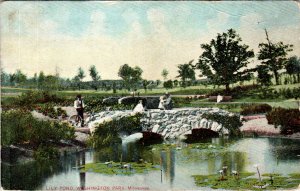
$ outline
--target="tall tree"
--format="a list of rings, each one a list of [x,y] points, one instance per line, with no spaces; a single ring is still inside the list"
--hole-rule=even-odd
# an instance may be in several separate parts
[[[75,80],[78,81],[79,80],[78,84],[79,90],[81,89],[81,85],[82,81],[85,76],[84,70],[80,67],[79,66],[77,76],[74,78]],[[75,79],[75,78],[77,77],[77,79]]]
[[[96,90],[97,90],[97,81],[101,80],[100,79],[100,76],[99,76],[95,66],[96,65],[92,65],[89,70],[90,74],[91,77],[93,81],[92,83],[92,87]]]
[[[45,76],[43,72],[41,70],[39,74],[37,81],[38,79],[38,87],[40,90],[43,86],[45,81]]]
[[[195,72],[192,66],[192,62],[195,60],[191,60],[190,62],[189,60],[189,63],[182,64],[178,65],[178,70],[179,76],[178,74],[177,78],[181,78],[182,82],[183,83],[181,83],[183,87],[186,87],[187,83],[186,85],[186,81],[187,79],[194,80],[195,80]]]
[[[8,74],[1,68],[0,67],[1,71],[1,85],[9,85],[9,77],[10,79],[9,75],[10,74]]]
[[[283,69],[283,67],[287,59],[286,60],[287,53],[293,50],[293,48],[292,50],[293,45],[287,44],[283,44],[283,42],[274,43],[270,41],[267,30],[265,28],[267,43],[260,43],[259,46],[260,49],[258,55],[258,59],[261,60],[263,65],[267,66],[268,69],[273,72],[274,78],[275,76],[276,85],[279,85],[279,79],[280,73],[279,75],[279,70]]]
[[[17,70],[15,73],[15,82],[19,84],[23,84],[22,83],[26,82],[27,78],[27,77],[24,73],[23,74],[21,70]]]
[[[161,74],[165,81],[167,80],[167,77],[169,73],[167,69],[163,69],[161,73]]]
[[[300,80],[300,58],[297,57],[297,56],[293,56],[288,59],[286,64],[285,67],[287,74],[292,75],[297,75],[297,81],[299,84]]]
[[[257,65],[257,72],[258,74],[257,79],[258,83],[259,83],[264,86],[268,86],[271,85],[271,80],[272,76],[270,75],[267,67],[263,65],[259,65],[258,67]]]
[[[204,50],[198,61],[196,65],[197,68],[200,69],[203,75],[208,77],[215,85],[223,85],[226,87],[226,91],[229,91],[229,85],[236,82],[248,80],[251,78],[251,73],[255,69],[246,69],[249,62],[249,59],[254,57],[254,53],[253,50],[248,50],[249,46],[244,44],[241,44],[242,40],[234,29],[229,29],[226,33],[218,34],[216,38],[211,40],[209,44],[201,44],[201,48]]]
[[[142,79],[141,74],[142,76],[142,72],[143,72],[141,68],[137,66],[133,68],[128,65],[129,64],[125,64],[121,66],[119,70],[118,75],[120,77],[124,80],[125,87],[129,90],[133,88],[136,88],[139,83]]]

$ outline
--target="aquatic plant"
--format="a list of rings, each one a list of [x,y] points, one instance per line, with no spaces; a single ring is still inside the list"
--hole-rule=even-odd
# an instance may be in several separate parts
[[[85,164],[81,170],[81,172],[92,172],[110,175],[130,175],[138,173],[145,173],[149,171],[156,170],[160,170],[159,166],[151,163],[143,162],[133,162],[127,163],[108,161],[110,162],[98,163],[91,163]]]
[[[260,190],[263,188],[267,188],[268,190],[272,190],[290,188],[296,188],[300,183],[300,173],[295,173],[291,175],[287,176],[281,176],[275,173],[272,179],[268,178],[262,178],[261,182],[257,179],[251,177],[256,173],[252,172],[243,172],[239,174],[239,178],[235,178],[237,177],[233,175],[224,176],[222,179],[219,174],[207,175],[193,175],[194,180],[197,186],[202,187],[209,187],[214,189],[247,190]],[[266,174],[269,175],[271,174]]]

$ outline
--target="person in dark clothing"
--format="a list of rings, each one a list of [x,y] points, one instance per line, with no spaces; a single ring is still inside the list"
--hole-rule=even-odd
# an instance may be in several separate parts
[[[83,101],[81,97],[81,95],[77,95],[76,100],[74,102],[74,107],[76,108],[77,114],[78,115],[82,118],[81,126],[83,127],[84,125],[84,118],[83,114],[84,112],[84,108],[85,106]]]

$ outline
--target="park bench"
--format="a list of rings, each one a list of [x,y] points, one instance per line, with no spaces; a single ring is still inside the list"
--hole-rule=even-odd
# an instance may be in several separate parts
[[[232,96],[223,96],[223,98],[221,102],[227,102],[232,100]],[[217,96],[209,96],[208,100],[211,101],[212,101],[216,102],[217,100]]]

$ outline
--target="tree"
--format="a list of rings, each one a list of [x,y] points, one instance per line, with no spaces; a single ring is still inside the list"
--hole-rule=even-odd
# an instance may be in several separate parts
[[[236,82],[248,80],[251,78],[251,73],[255,69],[246,69],[249,62],[248,60],[254,57],[254,53],[253,50],[248,50],[249,46],[244,44],[241,44],[242,40],[234,29],[229,29],[226,33],[218,34],[215,40],[213,38],[209,44],[201,44],[201,48],[204,50],[198,61],[196,65],[197,68],[200,69],[203,75],[208,77],[215,85],[225,85],[227,93],[230,90],[229,85]]]
[[[38,79],[38,87],[40,90],[43,86],[45,81],[45,76],[43,72],[41,70],[39,74],[37,81]]]
[[[143,87],[145,91],[146,93],[147,91],[148,85],[152,84],[151,83],[150,81],[144,80],[142,82]]]
[[[156,86],[158,86],[162,83],[161,82],[160,80],[156,80]]]
[[[268,69],[273,72],[274,78],[275,76],[276,85],[279,85],[279,72],[283,67],[287,59],[286,58],[288,52],[292,51],[292,49],[293,45],[287,44],[283,44],[283,42],[274,43],[270,41],[267,30],[265,28],[267,43],[260,43],[259,46],[260,49],[258,55],[258,59],[261,60],[263,65],[267,66]]]
[[[163,69],[161,74],[164,79],[165,80],[166,80],[169,73],[167,69]]]
[[[167,80],[169,81],[165,81],[163,84],[164,88],[168,89],[172,89],[173,87],[173,81],[171,80]]]
[[[23,74],[21,70],[17,70],[14,75],[15,77],[15,81],[17,84],[21,84],[25,82],[26,82],[27,78],[28,77],[24,74]]]
[[[258,66],[257,67],[258,77],[257,75],[258,81],[257,79],[258,83],[260,83],[262,85],[267,86],[271,85],[271,76],[268,72],[268,68],[266,66],[260,65]]]
[[[300,80],[300,58],[297,57],[297,56],[293,56],[288,59],[286,64],[285,67],[287,74],[292,75],[297,75],[297,81],[299,84]]]
[[[8,74],[1,68],[0,67],[1,71],[1,85],[9,85],[9,81],[10,79],[9,74]]]
[[[143,72],[141,68],[137,66],[133,68],[128,65],[129,64],[125,64],[121,66],[118,72],[118,76],[122,78],[124,80],[124,84],[126,88],[130,91],[130,89],[135,89],[139,83],[142,79],[141,77],[142,73]]]
[[[79,67],[77,76],[74,77],[76,78],[74,78],[77,83],[78,81],[78,87],[80,91],[81,88],[81,84],[82,80],[85,76],[83,69],[80,67]]]
[[[92,65],[89,70],[90,74],[91,77],[93,81],[92,83],[92,87],[97,91],[97,81],[100,80],[100,76],[99,76],[95,66],[96,65]]]
[[[195,80],[195,72],[192,66],[192,62],[195,60],[192,60],[188,63],[178,65],[178,67],[179,71],[178,69],[179,76],[178,74],[177,78],[181,78],[182,82],[182,86],[185,87],[186,87],[187,83],[186,85],[186,81],[187,79],[194,80]]]
[[[45,82],[43,86],[43,89],[50,90],[57,90],[59,87],[59,82],[58,84],[59,78],[57,76],[51,75],[47,75],[45,78]]]
[[[178,80],[174,80],[173,83],[175,88],[176,87],[178,86]]]

